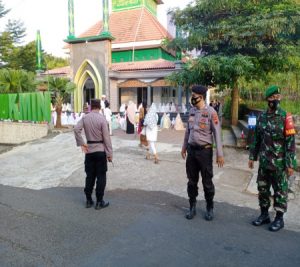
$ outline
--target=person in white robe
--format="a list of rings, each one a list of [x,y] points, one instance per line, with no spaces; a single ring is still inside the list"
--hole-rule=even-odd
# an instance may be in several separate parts
[[[176,117],[175,122],[174,129],[178,131],[185,130],[185,128],[179,113],[178,113]]]
[[[150,159],[151,153],[154,157],[154,163],[157,164],[159,163],[156,147],[155,145],[157,141],[158,129],[157,125],[158,121],[158,116],[156,107],[154,103],[153,103],[150,108],[146,115],[144,122],[144,126],[147,140],[149,145],[147,152],[146,159]],[[149,154],[149,150],[150,148],[150,152]]]
[[[171,125],[170,114],[167,114],[164,119],[163,123],[163,127],[161,128],[166,129],[170,129]]]

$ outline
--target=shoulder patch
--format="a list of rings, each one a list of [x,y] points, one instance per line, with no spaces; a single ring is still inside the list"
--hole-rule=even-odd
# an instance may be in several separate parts
[[[216,112],[215,112],[213,113],[212,114],[212,121],[215,123],[213,124],[218,124],[219,121],[218,116]]]
[[[297,134],[296,133],[294,125],[293,120],[291,113],[287,113],[285,120],[285,136],[289,136]]]

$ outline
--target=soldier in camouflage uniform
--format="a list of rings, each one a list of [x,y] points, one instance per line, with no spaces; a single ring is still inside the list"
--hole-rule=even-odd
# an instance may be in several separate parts
[[[265,224],[270,223],[270,219],[268,211],[270,204],[270,195],[271,197],[270,187],[272,186],[274,193],[274,208],[276,212],[276,217],[269,227],[269,231],[277,231],[284,227],[283,214],[287,211],[288,183],[288,177],[292,175],[293,171],[296,167],[295,144],[295,131],[291,115],[280,108],[279,105],[281,97],[279,86],[271,86],[266,91],[266,99],[268,102],[268,110],[262,113],[258,118],[255,131],[254,142],[250,145],[249,168],[253,169],[255,160],[259,157],[259,166],[257,179],[259,204],[261,209],[261,214],[257,219],[252,222],[256,227]]]

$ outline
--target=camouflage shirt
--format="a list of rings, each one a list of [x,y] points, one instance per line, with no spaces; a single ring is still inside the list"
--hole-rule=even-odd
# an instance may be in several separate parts
[[[259,155],[259,159],[260,167],[271,170],[291,168],[296,169],[295,138],[294,134],[287,135],[285,131],[285,125],[287,113],[279,107],[278,107],[276,111],[271,113],[265,110],[258,118],[255,131],[253,143],[250,146],[250,153],[249,160],[257,160]]]

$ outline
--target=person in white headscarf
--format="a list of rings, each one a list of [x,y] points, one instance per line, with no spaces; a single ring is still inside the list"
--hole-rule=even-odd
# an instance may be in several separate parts
[[[127,124],[126,129],[126,133],[129,134],[134,134],[135,130],[135,116],[137,109],[136,110],[136,105],[131,101],[129,101],[128,107],[126,111],[126,122]]]
[[[102,113],[103,114],[104,114],[104,110],[106,106],[105,105],[106,99],[106,95],[102,95],[101,97],[100,106],[101,104],[100,110]]]
[[[121,114],[119,115],[124,115],[125,111],[125,106],[127,106],[123,103],[120,107],[119,111]]]
[[[161,117],[160,124],[160,128],[163,129],[164,122],[166,115],[166,113],[163,113],[163,116]]]
[[[175,130],[179,131],[181,130],[185,130],[184,125],[181,118],[179,113],[178,113],[175,120],[175,124],[174,126]]]
[[[147,113],[144,121],[144,125],[146,134],[146,138],[149,144],[150,150],[154,157],[154,163],[158,164],[159,162],[157,152],[155,145],[156,141],[157,141],[158,129],[157,125],[158,121],[158,116],[156,107],[154,103],[152,103],[151,107]],[[150,159],[150,155],[148,147],[147,152],[146,159]]]
[[[167,114],[164,119],[162,128],[165,129],[170,129],[170,128],[172,124],[170,118],[170,114]]]

